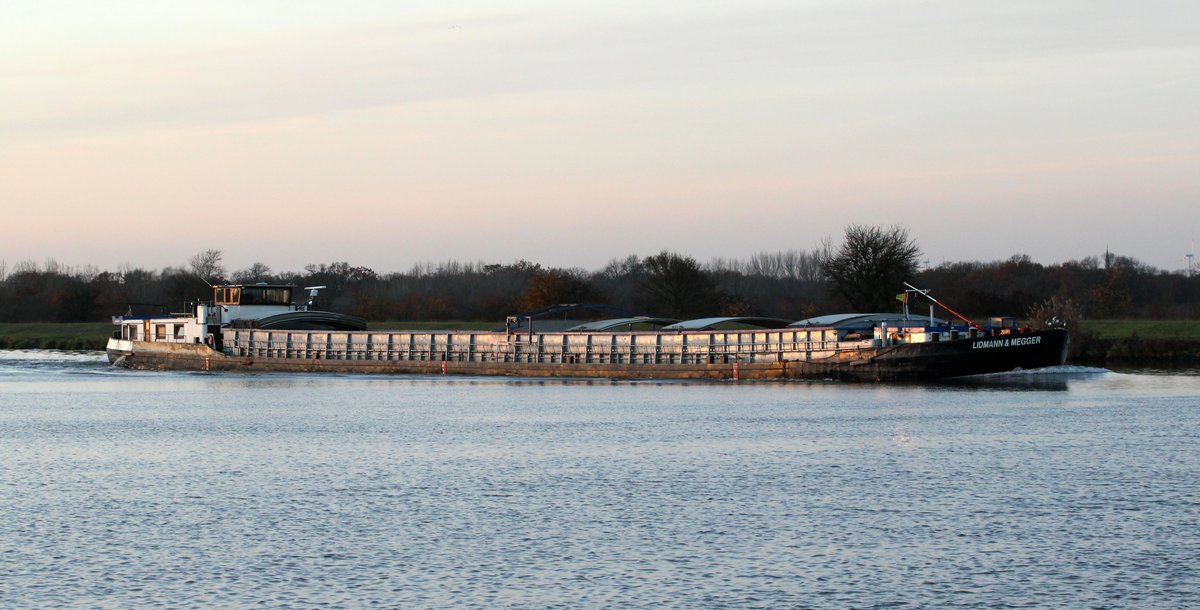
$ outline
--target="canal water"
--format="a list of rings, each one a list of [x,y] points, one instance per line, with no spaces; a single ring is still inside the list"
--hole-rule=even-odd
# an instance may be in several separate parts
[[[0,352],[0,608],[357,607],[485,608],[1084,607],[1184,608],[1200,604],[1200,376],[1120,373],[1073,367],[934,385],[867,385],[827,382],[751,383],[623,382],[268,374],[147,373],[112,369],[98,353]]]

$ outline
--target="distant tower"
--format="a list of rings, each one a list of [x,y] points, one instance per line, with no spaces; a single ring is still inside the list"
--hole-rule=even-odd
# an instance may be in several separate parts
[[[1191,251],[1184,256],[1187,261],[1187,273],[1188,277],[1192,277],[1195,269],[1195,262],[1194,239],[1191,245]]]

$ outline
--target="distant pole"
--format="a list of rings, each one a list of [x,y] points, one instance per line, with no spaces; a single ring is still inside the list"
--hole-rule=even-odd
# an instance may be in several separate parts
[[[1184,257],[1187,261],[1187,275],[1190,279],[1193,275],[1195,267],[1195,256],[1194,239],[1191,245],[1191,249],[1189,253]]]

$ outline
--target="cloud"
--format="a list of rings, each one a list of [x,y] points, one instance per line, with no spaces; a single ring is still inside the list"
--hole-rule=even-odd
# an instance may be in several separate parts
[[[716,238],[739,222],[705,226],[730,203],[797,221],[825,213],[821,233],[836,232],[851,213],[861,222],[918,206],[939,223],[972,201],[1026,209],[1059,198],[1081,201],[1100,193],[1095,184],[1134,198],[1139,187],[1162,206],[1200,190],[1187,168],[1200,132],[1200,45],[1193,33],[1200,5],[1159,0],[1142,3],[1073,1],[969,3],[940,0],[879,1],[811,0],[800,2],[577,3],[521,2],[499,10],[491,3],[243,3],[108,3],[56,10],[54,4],[30,3],[28,14],[1,11],[0,148],[5,156],[0,200],[26,202],[22,227],[50,226],[63,211],[162,205],[183,210],[214,201],[268,217],[272,208],[318,212],[332,200],[374,227],[447,210],[537,242],[556,223],[604,210],[675,217],[663,239]],[[790,224],[730,232],[786,240]],[[748,237],[723,242],[733,256],[763,247]],[[624,243],[596,255],[604,259],[627,250],[657,250]],[[509,245],[474,241],[480,257]],[[1117,201],[1095,213],[1115,223]],[[638,239],[653,240],[657,230],[638,226]],[[1143,185],[1149,175],[1170,189]],[[949,224],[932,232],[951,234],[960,228]],[[406,202],[420,202],[417,212],[400,209]]]
[[[917,1],[881,3],[753,3],[731,7],[722,4],[651,7],[629,6],[624,10],[585,4],[566,9],[519,7],[508,13],[395,15],[386,10],[322,27],[318,22],[292,22],[285,28],[268,21],[257,31],[242,23],[236,34],[211,39],[185,34],[175,47],[154,27],[162,22],[186,32],[179,15],[162,10],[144,21],[147,46],[139,53],[135,44],[111,56],[85,45],[44,72],[33,71],[40,57],[8,62],[0,88],[7,101],[0,129],[9,138],[78,130],[203,125],[329,113],[392,105],[548,91],[610,91],[654,89],[677,96],[719,95],[728,90],[763,91],[819,89],[826,95],[841,95],[885,83],[904,88],[950,77],[929,87],[958,86],[969,67],[990,73],[990,63],[1183,45],[1196,48],[1185,19],[1162,19],[1149,7],[1121,3],[1013,2],[990,5]],[[233,20],[195,11],[185,11],[199,33]]]

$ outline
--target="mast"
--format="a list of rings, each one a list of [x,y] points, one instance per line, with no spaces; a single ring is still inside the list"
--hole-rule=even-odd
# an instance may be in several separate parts
[[[935,304],[944,309],[948,312],[965,322],[971,327],[983,331],[982,327],[973,321],[931,296],[928,290],[919,289],[905,281],[903,284],[913,292],[921,295],[927,298]]]

